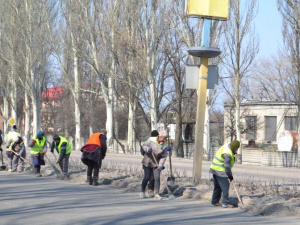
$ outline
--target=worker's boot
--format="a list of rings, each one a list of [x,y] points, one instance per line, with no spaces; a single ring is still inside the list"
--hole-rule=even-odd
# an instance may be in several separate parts
[[[91,184],[92,186],[93,182],[92,176],[87,176],[87,182],[88,182],[90,186]]]
[[[154,190],[150,189],[148,189],[148,196],[152,198],[153,196],[154,198]]]
[[[94,175],[93,180],[93,186],[98,186],[99,185],[98,181],[98,177],[95,177]]]
[[[36,173],[36,177],[42,177],[42,176],[40,172],[40,168],[37,168]]]

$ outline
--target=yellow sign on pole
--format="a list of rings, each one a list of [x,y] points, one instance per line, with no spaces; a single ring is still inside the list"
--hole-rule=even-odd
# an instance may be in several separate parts
[[[10,118],[8,122],[9,122],[10,126],[11,125],[15,124],[15,120],[12,118]]]
[[[200,17],[205,18],[209,18],[221,20],[225,20],[228,18],[228,14],[229,0],[186,0],[185,5],[185,10],[187,15],[190,16]]]

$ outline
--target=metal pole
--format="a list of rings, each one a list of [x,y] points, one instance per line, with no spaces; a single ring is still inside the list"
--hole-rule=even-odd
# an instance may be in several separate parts
[[[207,85],[208,63],[208,57],[201,57],[201,61],[199,73],[199,77],[197,95],[198,93],[197,104],[196,126],[195,135],[195,144],[193,164],[193,179],[194,183],[199,183],[201,179],[202,166],[203,154],[203,145],[204,123],[205,118],[206,98]],[[202,34],[202,46],[208,47],[210,44],[210,31],[212,20],[210,19],[204,19],[203,29]]]
[[[201,179],[202,166],[203,154],[203,141],[204,127],[206,100],[207,79],[208,67],[208,58],[201,58],[200,72],[199,76],[198,89],[197,110],[196,121],[195,142],[195,148],[194,152],[195,152],[194,156],[193,171],[194,182],[199,183]]]

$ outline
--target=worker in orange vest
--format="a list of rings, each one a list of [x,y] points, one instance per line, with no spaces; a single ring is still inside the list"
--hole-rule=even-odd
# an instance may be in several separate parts
[[[89,185],[98,186],[99,170],[101,168],[102,160],[105,158],[107,149],[106,139],[106,130],[102,129],[97,133],[93,133],[90,137],[87,143],[81,149],[82,155],[81,159],[84,164],[88,166],[87,171],[87,182],[89,182]],[[93,178],[92,176],[93,173]]]

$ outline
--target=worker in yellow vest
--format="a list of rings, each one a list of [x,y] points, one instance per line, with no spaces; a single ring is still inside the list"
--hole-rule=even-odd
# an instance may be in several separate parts
[[[12,140],[17,140],[17,139],[19,136],[22,140],[21,135],[17,130],[17,126],[15,125],[13,125],[11,130],[8,133],[6,137],[6,148],[9,148],[14,141]],[[18,158],[18,160],[13,162],[18,162],[17,168],[18,172],[22,172],[24,170],[25,166],[24,158],[26,158],[26,151],[24,150],[23,152],[23,150],[19,153],[22,158],[18,157],[15,156],[17,155],[11,155],[11,152],[7,152],[7,156],[9,157]],[[15,171],[15,169],[11,168],[12,169],[8,171],[16,172]],[[10,159],[8,158],[9,163],[10,163]]]
[[[84,164],[87,165],[87,182],[89,182],[89,185],[98,186],[99,170],[100,169],[102,164],[102,160],[104,159],[106,154],[107,148],[106,140],[107,140],[106,134],[106,130],[102,129],[101,128],[100,132],[92,134],[86,144],[81,149],[82,155],[81,159]],[[93,178],[92,176],[93,173]]]
[[[53,140],[51,148],[51,153],[55,154],[54,153],[54,150],[55,148],[59,156],[58,161],[55,163],[58,163],[63,173],[64,177],[68,178],[68,172],[69,160],[72,149],[70,144],[67,139],[63,137],[56,134],[55,134],[53,138]]]
[[[221,147],[216,153],[211,164],[209,172],[213,174],[214,189],[213,192],[211,204],[214,206],[218,206],[222,205],[219,202],[221,198],[223,192],[223,196],[222,207],[226,208],[230,208],[234,207],[229,203],[229,191],[230,183],[233,179],[232,171],[231,170],[235,162],[235,155],[237,151],[240,146],[240,142],[237,140],[233,140],[230,144],[226,144]]]
[[[26,153],[24,143],[22,138],[17,136],[16,136],[11,140],[8,142],[10,143],[6,152],[7,156],[8,164],[8,171],[11,172],[16,172],[18,169],[18,172],[22,172],[24,169],[24,165],[20,165],[18,168],[18,164],[20,159],[20,155],[24,156],[24,154],[26,158]]]
[[[41,165],[45,165],[44,156],[46,154],[47,150],[46,138],[44,136],[44,132],[40,131],[39,131],[36,136],[36,137],[32,139],[29,143],[29,147],[31,147],[31,157],[32,163],[34,167],[34,173],[37,177],[41,177]]]

